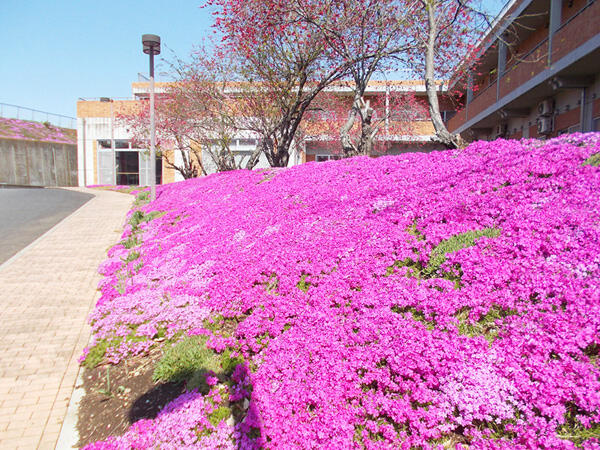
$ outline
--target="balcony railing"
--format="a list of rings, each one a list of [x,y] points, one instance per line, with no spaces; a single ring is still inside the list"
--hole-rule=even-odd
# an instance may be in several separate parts
[[[600,17],[600,2],[596,1],[591,1],[561,25],[553,37],[551,62],[557,61],[579,47],[598,33],[600,29],[598,26],[598,17]]]
[[[469,104],[448,121],[449,130],[455,130],[469,120],[537,75],[547,69],[549,63],[554,63],[579,47],[597,34],[599,30],[597,21],[600,16],[600,2],[596,0],[590,0],[585,6],[562,23],[552,38],[552,54],[549,56],[549,39],[547,38],[538,43],[534,48],[510,62],[506,69],[497,82],[490,85],[476,94]]]

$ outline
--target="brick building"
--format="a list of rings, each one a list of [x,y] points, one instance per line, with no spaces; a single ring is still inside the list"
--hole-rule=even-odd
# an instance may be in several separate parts
[[[150,163],[147,150],[133,147],[129,130],[116,119],[120,114],[132,113],[148,95],[148,82],[134,82],[132,86],[132,97],[128,99],[80,99],[77,104],[77,115],[79,178],[80,185],[104,184],[147,185]],[[397,128],[407,130],[401,134],[385,133],[385,152],[391,154],[412,151],[430,151],[437,147],[431,141],[434,131],[426,113],[411,119],[407,126]],[[313,135],[304,136],[300,145],[294,147],[290,155],[289,166],[311,161],[322,161],[339,158],[339,151],[333,143],[339,142],[339,129],[330,129],[325,134],[317,122],[313,127]],[[373,81],[364,95],[365,100],[377,105],[375,115],[383,116],[390,103],[390,98],[397,94],[410,93],[424,106],[426,93],[424,83],[412,81],[397,81],[387,82]],[[250,154],[258,144],[258,137],[247,133],[233,140],[231,148],[236,157],[242,158]],[[163,159],[156,161],[157,184],[166,183],[182,180],[181,174],[166,165]],[[340,84],[327,89],[329,93],[347,103],[346,115],[352,101],[352,90]],[[203,152],[201,160],[209,173],[215,170],[211,158]],[[164,94],[167,84],[156,83],[156,96]],[[169,154],[169,158],[177,164],[181,162],[179,150]],[[266,157],[262,154],[256,168],[268,167]],[[451,109],[446,99],[442,97],[442,109]],[[326,110],[321,124],[329,119]],[[386,127],[393,127],[395,123],[385,123]]]
[[[478,63],[469,70],[467,75],[454,81],[450,89],[458,89],[460,109],[446,122],[450,131],[460,133],[468,139],[520,138],[525,137],[538,138],[551,137],[567,132],[600,130],[600,2],[593,0],[511,0],[503,9],[479,47]]]

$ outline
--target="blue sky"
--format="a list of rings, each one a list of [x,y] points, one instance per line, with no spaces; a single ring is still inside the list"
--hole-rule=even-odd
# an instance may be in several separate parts
[[[211,35],[212,16],[209,10],[200,8],[201,0],[146,0],[142,1],[122,0],[0,0],[0,102],[71,116],[76,116],[76,102],[78,97],[129,97],[131,93],[131,82],[136,81],[138,72],[148,73],[148,56],[142,53],[141,35],[146,33],[159,34],[163,44],[162,56],[169,57],[170,53],[165,46],[174,51],[177,56],[185,58],[195,45]],[[504,0],[484,0],[488,9],[497,10],[504,4]],[[156,73],[168,70],[163,62],[163,67],[157,67]]]
[[[211,33],[212,16],[208,10],[199,8],[202,0],[146,0],[142,1],[116,0],[0,0],[0,40],[2,47],[0,54],[0,102],[18,105],[75,117],[77,97],[127,97],[131,95],[131,81],[137,81],[137,72],[148,73],[148,56],[142,53],[141,35],[147,33],[160,35],[163,46],[161,57],[170,55],[165,45],[182,57],[189,54],[193,46]]]

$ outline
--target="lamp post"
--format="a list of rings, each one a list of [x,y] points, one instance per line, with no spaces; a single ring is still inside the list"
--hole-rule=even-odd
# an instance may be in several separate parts
[[[116,165],[116,153],[115,149],[114,128],[114,112],[113,99],[106,97],[101,97],[100,100],[102,102],[110,102],[110,122],[111,144],[112,166],[112,184],[115,185],[117,184]]]
[[[155,131],[154,82],[154,55],[160,54],[160,37],[152,34],[142,34],[143,52],[149,55],[150,94],[150,129],[151,137],[150,160],[150,175],[151,201],[154,201],[156,197],[156,160],[155,137]]]

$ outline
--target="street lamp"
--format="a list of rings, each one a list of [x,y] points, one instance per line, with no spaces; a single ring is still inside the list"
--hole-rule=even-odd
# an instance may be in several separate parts
[[[112,165],[112,184],[115,185],[117,184],[116,165],[116,153],[115,149],[114,128],[114,112],[113,99],[106,97],[101,97],[100,100],[102,102],[110,102],[110,114],[111,118],[110,123],[111,145]]]
[[[152,34],[142,34],[143,52],[144,53],[149,55],[150,94],[150,127],[151,137],[150,160],[150,176],[151,200],[154,201],[156,197],[156,160],[155,137],[155,128],[154,85],[154,55],[160,54],[160,37]]]

